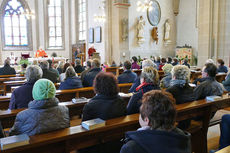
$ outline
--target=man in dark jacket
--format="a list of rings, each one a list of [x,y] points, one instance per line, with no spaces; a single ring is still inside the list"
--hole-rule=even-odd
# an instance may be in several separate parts
[[[76,66],[74,68],[76,73],[81,73],[85,70],[84,69],[81,65],[81,60],[80,59],[76,59]]]
[[[214,96],[212,95],[221,96],[223,94],[223,90],[220,84],[220,83],[217,82],[215,78],[217,73],[217,68],[214,64],[210,63],[209,63],[205,65],[205,68],[203,73],[206,73],[208,78],[207,79],[207,80],[203,82],[198,86],[196,87],[194,91],[196,98],[196,100],[203,99],[204,99],[208,96]]]
[[[92,69],[86,74],[85,75],[83,81],[83,86],[85,87],[89,87],[93,86],[93,82],[95,77],[96,77],[97,74],[101,72],[100,63],[101,62],[97,59],[93,59],[92,64]]]
[[[10,67],[10,60],[6,59],[4,63],[4,67],[0,68],[0,75],[11,75],[16,74],[16,72],[14,68]]]
[[[35,65],[30,65],[26,70],[25,76],[27,81],[26,83],[13,91],[12,95],[10,100],[9,109],[11,109],[28,108],[28,103],[33,100],[32,94],[32,90],[35,82],[41,78],[42,78],[42,69],[39,67]]]
[[[173,105],[172,100],[173,98],[171,94],[157,90],[153,90],[144,94],[142,102],[142,105],[140,109],[140,113],[139,122],[141,126],[137,131],[127,132],[126,135],[126,143],[122,147],[120,153],[191,153],[191,145],[190,134],[179,129],[174,127],[175,123],[176,111]]]
[[[124,64],[124,72],[120,75],[118,77],[118,83],[133,83],[137,77],[136,73],[132,72],[131,69],[131,62],[129,61],[125,61]]]
[[[57,73],[53,72],[49,70],[49,65],[48,61],[42,61],[40,64],[40,66],[43,72],[43,74],[42,78],[45,78],[53,82],[53,83],[57,83],[58,81],[58,77]]]
[[[59,71],[58,70],[53,68],[53,64],[52,60],[48,60],[49,66],[49,70],[57,74],[58,78],[59,76]]]

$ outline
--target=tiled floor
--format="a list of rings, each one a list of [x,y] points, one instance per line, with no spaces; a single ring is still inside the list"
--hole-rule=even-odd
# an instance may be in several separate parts
[[[214,126],[213,126],[209,128],[207,137],[208,141],[208,150],[215,149],[217,149],[219,144],[220,131],[219,124]]]

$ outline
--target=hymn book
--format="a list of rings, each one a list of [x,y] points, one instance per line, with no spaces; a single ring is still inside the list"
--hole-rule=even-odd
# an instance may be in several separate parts
[[[24,145],[29,144],[29,136],[25,134],[20,135],[7,137],[0,139],[1,149],[2,150],[8,149]]]
[[[82,127],[88,130],[90,130],[105,126],[105,121],[99,118],[95,118],[97,119],[93,119],[91,120],[85,121],[81,123]]]
[[[206,99],[208,101],[214,101],[222,99],[222,97],[218,96],[207,96]]]

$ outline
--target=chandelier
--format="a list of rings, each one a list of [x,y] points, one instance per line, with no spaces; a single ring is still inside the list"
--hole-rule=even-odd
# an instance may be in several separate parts
[[[137,11],[140,12],[140,11],[144,12],[148,10],[151,11],[153,10],[152,3],[153,5],[153,1],[149,0],[145,0],[144,2],[138,1],[137,4]]]
[[[35,13],[33,11],[29,11],[27,8],[25,11],[20,14],[23,15],[28,19],[32,19],[30,18],[34,19],[35,17]]]
[[[104,11],[105,9],[105,2],[106,4],[105,0],[102,0],[101,5],[100,7],[99,5],[99,14],[95,14],[94,17],[94,21],[97,22],[105,22],[106,20],[106,16]]]

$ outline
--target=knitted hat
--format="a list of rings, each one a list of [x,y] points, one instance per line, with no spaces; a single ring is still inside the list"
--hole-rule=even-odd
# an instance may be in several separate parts
[[[41,79],[37,81],[36,82],[33,87],[32,93],[34,100],[42,100],[46,99],[53,98],[55,97],[56,89],[54,83],[47,79]]]

